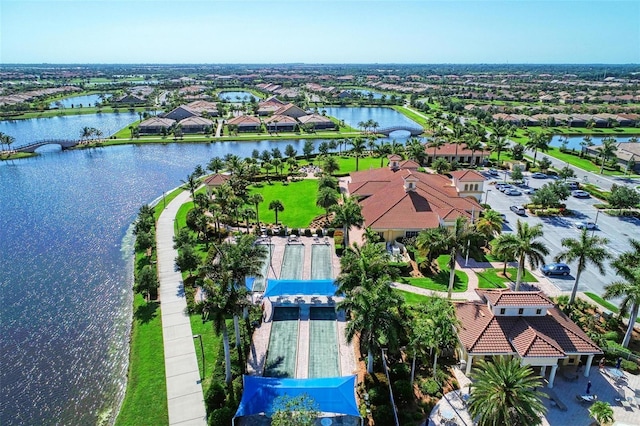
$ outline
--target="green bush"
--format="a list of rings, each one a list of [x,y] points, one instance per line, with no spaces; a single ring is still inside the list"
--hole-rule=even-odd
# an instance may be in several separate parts
[[[409,365],[405,363],[399,363],[392,366],[390,374],[391,374],[391,378],[396,380],[403,379],[409,379],[411,370]]]
[[[224,387],[218,382],[213,382],[209,388],[206,393],[205,401],[207,409],[207,411],[212,413],[216,410],[223,407],[226,399],[226,395]]]
[[[321,228],[317,228],[315,231],[316,235],[319,237],[323,237],[323,232]]]
[[[629,360],[622,360],[621,365],[622,369],[630,373],[635,375],[636,373],[637,375],[640,370],[640,368],[636,362]]]
[[[373,407],[372,412],[373,418],[376,424],[385,425],[389,425],[394,424],[394,417],[392,409],[389,405],[382,405]]]
[[[409,380],[403,380],[396,380],[393,385],[394,389],[394,396],[396,400],[402,405],[406,405],[410,404],[413,400],[413,388]]]
[[[373,405],[381,405],[389,401],[389,395],[388,388],[384,385],[379,386],[370,388],[368,391],[370,403]]]
[[[229,407],[223,407],[212,411],[209,417],[208,425],[213,426],[226,425],[230,425],[233,419],[234,413]]]
[[[430,377],[429,379],[424,379],[420,381],[419,386],[420,389],[423,394],[434,396],[440,391],[441,387],[440,383]]]
[[[307,237],[311,237],[312,235],[312,231],[308,228],[304,230],[304,235]]]
[[[335,230],[334,228],[328,228],[327,232],[327,236],[332,237],[334,236]]]

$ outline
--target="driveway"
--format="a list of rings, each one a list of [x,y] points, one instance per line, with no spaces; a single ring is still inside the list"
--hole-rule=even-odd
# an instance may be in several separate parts
[[[580,230],[575,227],[575,222],[588,220],[596,222],[599,229],[592,231],[597,235],[610,239],[607,245],[610,254],[615,257],[622,252],[630,249],[629,238],[640,238],[640,220],[633,218],[624,218],[612,217],[599,212],[592,206],[600,201],[594,198],[580,199],[571,196],[566,201],[567,208],[575,212],[575,216],[567,217],[553,217],[539,218],[528,213],[524,216],[519,216],[510,210],[510,205],[522,205],[530,202],[530,196],[525,194],[518,196],[507,196],[496,189],[490,182],[503,181],[504,173],[498,178],[493,177],[484,185],[490,192],[486,192],[483,199],[497,211],[504,214],[507,221],[504,225],[503,232],[515,232],[516,221],[519,219],[533,225],[541,223],[545,234],[543,238],[551,253],[546,259],[548,263],[552,262],[555,255],[562,251],[561,239],[566,238],[575,238],[579,237]],[[613,270],[607,263],[605,267],[605,275],[601,276],[593,266],[588,266],[581,276],[579,291],[590,291],[599,295],[604,294],[604,287],[617,278]],[[575,263],[569,263],[573,273],[567,277],[550,277],[550,281],[562,291],[571,291],[575,278],[576,267]],[[526,175],[528,185],[535,188],[539,188],[552,179],[533,179]],[[541,276],[539,271],[533,271],[535,275]]]

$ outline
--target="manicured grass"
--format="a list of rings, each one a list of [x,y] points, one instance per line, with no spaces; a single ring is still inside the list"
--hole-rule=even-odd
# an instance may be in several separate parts
[[[184,190],[181,188],[177,188],[164,196],[164,200],[160,200],[156,205],[154,211],[154,217],[157,222],[160,215],[166,206]]]
[[[410,108],[403,106],[399,106],[395,105],[397,106],[392,106],[393,109],[409,118],[424,127],[428,127],[427,120],[421,115],[414,110]]]
[[[211,320],[203,322],[201,315],[190,315],[191,327],[193,334],[202,336],[202,346],[204,350],[205,369],[203,372],[202,353],[199,338],[194,339],[195,349],[199,367],[201,374],[204,378],[202,385],[203,393],[209,388],[212,382],[212,375],[214,368],[218,361],[219,349],[221,342],[221,335],[215,335],[213,328],[213,324]],[[233,326],[231,322],[231,330]]]
[[[191,200],[189,202],[182,204],[176,214],[174,225],[174,229],[176,232],[181,229],[186,227],[186,220],[188,212],[194,208],[194,204]]]
[[[401,277],[400,282],[414,286],[434,291],[447,292],[448,288],[450,271],[447,265],[449,259],[449,255],[440,255],[437,260],[440,270],[437,275],[430,277]],[[468,277],[466,273],[456,269],[455,274],[453,292],[463,292],[467,290],[468,286]]]
[[[584,294],[591,299],[603,307],[612,312],[617,314],[619,312],[619,308],[610,302],[595,294],[591,292],[585,292]],[[640,318],[636,318],[636,322],[640,324]],[[629,314],[625,314],[624,317],[627,318],[629,317]]]
[[[168,414],[162,329],[160,310],[160,304],[155,302],[146,303],[140,294],[136,294],[134,300],[134,312],[132,328],[128,380],[126,393],[116,424],[121,426],[148,424],[168,424]]]
[[[396,289],[394,289],[394,292],[396,292],[400,294],[404,297],[405,301],[408,305],[418,305],[429,301],[429,297],[427,296],[422,295],[404,291]]]
[[[59,110],[58,109],[41,111],[27,112],[23,114],[9,117],[13,120],[36,118],[43,118],[61,116],[81,115],[101,113],[112,113],[116,112],[115,109],[109,106],[106,106],[98,108],[94,107],[72,108],[68,108]],[[135,112],[140,112],[149,111],[151,107],[134,107]],[[128,107],[121,107],[116,110],[121,113],[128,113],[130,108]],[[110,135],[105,135],[106,137]],[[127,131],[129,133],[128,128]]]
[[[491,268],[481,272],[475,272],[479,280],[478,288],[505,288],[507,287],[505,283],[510,282],[515,282],[517,274],[517,268],[507,268],[507,275],[511,278],[503,277],[502,274],[502,268]],[[529,271],[525,269],[522,280],[522,282],[537,282],[537,280]]]
[[[264,223],[271,223],[275,224],[275,212],[268,209],[269,203],[276,199],[281,200],[285,210],[278,213],[278,223],[291,228],[303,228],[308,227],[310,223],[315,217],[325,213],[323,209],[319,208],[315,205],[317,193],[317,180],[311,179],[306,179],[301,181],[291,182],[286,186],[281,182],[275,182],[271,184],[264,183],[262,187],[250,186],[250,193],[260,192],[265,200],[259,206],[260,221]]]

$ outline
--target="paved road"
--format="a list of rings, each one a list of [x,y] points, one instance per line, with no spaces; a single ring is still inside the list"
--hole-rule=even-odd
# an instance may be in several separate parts
[[[190,195],[186,190],[169,203],[158,219],[156,233],[158,272],[160,286],[159,290],[160,294],[168,407],[169,425],[206,425],[206,413],[202,389],[200,380],[201,376],[196,356],[193,335],[189,317],[186,313],[186,302],[181,273],[175,270],[175,259],[178,253],[173,247],[174,225],[175,217],[180,206],[189,200]]]
[[[522,218],[509,210],[511,205],[519,205],[529,203],[531,198],[527,195],[515,196],[508,196],[500,192],[492,185],[485,185],[489,192],[485,192],[485,199],[495,210],[505,214],[507,221],[504,226],[503,232],[513,232],[518,219],[525,221],[530,224],[542,223],[544,231],[543,238],[550,250],[550,254],[547,258],[547,262],[552,262],[553,257],[562,250],[561,242],[562,238],[577,238],[580,232],[575,226],[575,222],[582,220],[597,222],[598,228],[594,233],[610,240],[607,246],[612,256],[616,256],[622,252],[630,249],[629,238],[640,238],[640,220],[632,218],[619,218],[597,213],[597,209],[592,205],[600,201],[594,198],[580,199],[572,197],[566,200],[567,208],[573,210],[576,214],[572,217],[539,218],[528,214]],[[616,279],[615,273],[607,263],[605,276],[601,276],[591,265],[581,275],[579,291],[591,291],[601,296],[604,292],[604,286]],[[576,264],[568,264],[573,269],[570,277],[551,277],[551,282],[562,291],[570,291],[575,280]],[[528,178],[528,184],[532,187],[540,187],[551,179],[532,179]],[[504,175],[497,179],[502,180]]]

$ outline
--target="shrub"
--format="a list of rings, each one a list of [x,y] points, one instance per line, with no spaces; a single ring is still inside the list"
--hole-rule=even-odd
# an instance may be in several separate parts
[[[622,369],[623,369],[628,372],[633,374],[637,374],[640,370],[640,368],[636,362],[629,360],[622,360],[621,365]]]
[[[401,404],[406,405],[412,402],[413,398],[413,388],[408,380],[396,380],[393,386],[395,390],[394,396]]]
[[[212,426],[225,425],[230,425],[233,419],[234,414],[232,410],[228,407],[224,407],[217,409],[212,412],[209,417],[208,425]]]
[[[381,386],[371,388],[368,392],[371,405],[381,405],[389,401],[389,397],[388,388]]]
[[[375,424],[385,425],[389,425],[394,424],[394,416],[391,407],[387,405],[381,405],[373,408],[372,412]]]
[[[311,237],[312,235],[312,231],[308,228],[304,230],[304,235],[307,237]]]
[[[321,228],[317,228],[315,231],[316,235],[319,237],[323,237],[323,232]]]
[[[401,379],[408,379],[410,376],[410,368],[408,364],[404,363],[398,363],[391,368],[391,377],[396,380]]]
[[[299,233],[299,229],[295,228],[296,229],[291,229],[290,232],[291,235],[299,236],[300,232]]]
[[[226,397],[225,390],[223,386],[218,382],[214,382],[207,391],[206,395],[205,400],[207,411],[212,413],[216,410],[223,407],[225,403]]]
[[[327,232],[327,236],[332,237],[333,237],[335,233],[335,229],[333,228],[328,228]]]
[[[427,379],[422,379],[419,384],[420,391],[424,394],[433,396],[440,391],[441,387],[439,383],[435,380],[431,378]]]
[[[286,230],[284,228],[280,228],[278,232],[278,234],[281,238],[282,237],[286,236]]]

